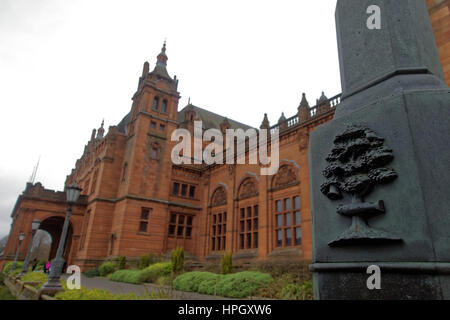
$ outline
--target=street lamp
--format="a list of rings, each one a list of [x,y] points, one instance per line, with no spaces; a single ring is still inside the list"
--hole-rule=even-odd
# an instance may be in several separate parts
[[[66,188],[67,206],[67,210],[62,232],[59,243],[55,259],[51,263],[51,268],[48,280],[43,286],[42,289],[44,291],[52,291],[54,292],[63,290],[60,283],[60,279],[63,267],[65,262],[63,256],[64,248],[69,226],[70,218],[72,210],[72,205],[76,203],[79,197],[82,190],[78,185],[73,184]]]
[[[22,232],[20,232],[19,237],[19,241],[15,257],[13,264],[11,268],[11,272],[14,272],[16,268],[17,262],[18,257],[22,241],[24,240],[25,236],[26,235]]]
[[[31,254],[33,243],[34,237],[36,232],[39,228],[41,223],[40,220],[36,219],[32,221],[32,235],[28,248],[26,257],[24,262],[22,266],[21,272],[18,277],[22,277],[25,273],[26,274],[28,270],[29,261]]]

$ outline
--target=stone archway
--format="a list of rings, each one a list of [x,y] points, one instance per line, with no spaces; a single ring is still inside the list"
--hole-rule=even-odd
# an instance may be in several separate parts
[[[49,258],[50,261],[54,259],[56,255],[61,235],[64,222],[64,217],[53,216],[48,218],[41,222],[40,229],[44,230],[50,234],[52,242],[51,241],[51,246]],[[70,221],[63,256],[66,262],[70,256],[70,247],[71,249],[73,230],[72,224]]]

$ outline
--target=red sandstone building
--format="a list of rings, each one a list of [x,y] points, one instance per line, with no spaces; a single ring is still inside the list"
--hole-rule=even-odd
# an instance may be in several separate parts
[[[104,126],[93,132],[83,154],[66,180],[65,186],[75,182],[83,188],[82,196],[73,211],[64,255],[69,264],[79,265],[83,270],[101,264],[104,260],[125,255],[130,260],[149,253],[164,254],[179,246],[183,246],[191,259],[201,261],[217,260],[225,250],[232,251],[236,262],[260,259],[285,259],[310,260],[312,254],[308,159],[309,133],[319,125],[332,119],[336,107],[340,101],[339,95],[329,99],[323,94],[311,108],[304,94],[295,116],[287,119],[283,115],[275,126],[271,127],[265,115],[260,128],[280,131],[280,168],[274,176],[260,175],[260,165],[173,165],[171,159],[171,152],[176,143],[171,140],[171,133],[178,128],[188,129],[193,135],[194,121],[202,121],[204,130],[214,128],[223,132],[227,129],[249,129],[250,127],[190,104],[179,111],[178,80],[168,75],[165,45],[152,72],[146,62],[129,112],[117,126],[111,126],[106,134]],[[66,209],[65,193],[47,190],[38,182],[34,185],[29,184],[19,197],[11,216],[13,220],[9,239],[1,263],[13,259],[18,243],[18,234],[23,231],[27,235],[23,244],[28,244],[31,236],[31,222],[36,218],[41,220],[41,229],[48,231],[53,240],[50,258],[55,257]],[[448,84],[449,82],[450,52],[449,48],[450,30],[449,0],[439,1],[427,1]],[[24,259],[28,246],[22,245],[19,259]]]

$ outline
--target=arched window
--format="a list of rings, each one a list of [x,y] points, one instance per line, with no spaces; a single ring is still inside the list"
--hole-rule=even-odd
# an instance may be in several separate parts
[[[300,197],[296,196],[275,200],[275,225],[276,247],[288,247],[301,245],[302,238],[300,204]]]
[[[275,247],[279,248],[300,246],[302,242],[302,234],[301,211],[299,191],[299,182],[296,168],[292,165],[282,165],[272,180],[273,204],[273,221],[275,236]]]
[[[214,192],[211,198],[211,204],[212,210],[210,218],[210,232],[211,236],[210,245],[211,251],[221,251],[226,249],[227,216],[226,208],[227,200],[227,194],[226,190],[223,186],[219,186]]]
[[[156,111],[158,110],[159,100],[159,98],[157,97],[155,97],[153,102],[153,106],[152,109]]]
[[[162,105],[162,113],[166,113],[167,111],[167,100],[163,100]]]
[[[258,231],[259,225],[259,216],[258,195],[257,182],[252,178],[245,178],[239,187],[238,192],[238,199],[239,203],[238,218],[239,223],[238,227],[239,233],[239,249],[243,250],[246,249],[254,249],[258,248],[259,241],[258,240],[259,235]]]
[[[151,150],[151,159],[156,160],[160,159],[159,158],[159,144],[157,143],[153,143]]]

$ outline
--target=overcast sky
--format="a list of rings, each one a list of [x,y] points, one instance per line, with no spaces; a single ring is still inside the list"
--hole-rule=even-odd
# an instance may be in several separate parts
[[[71,171],[89,139],[93,128],[98,128],[104,117],[106,128],[117,124],[130,110],[132,96],[136,90],[143,63],[148,60],[152,71],[165,38],[167,38],[168,72],[179,77],[180,111],[186,104],[190,96],[193,104],[258,128],[266,112],[273,126],[283,111],[287,117],[294,116],[304,91],[312,107],[323,89],[328,98],[341,92],[334,15],[336,0],[303,1],[297,0],[258,1],[136,0],[0,0],[0,92],[1,122],[0,127],[2,156],[0,163],[0,236],[8,233],[11,221],[10,215],[18,195],[22,192],[39,157],[41,161],[36,180],[42,182],[46,188],[62,190],[66,175]]]

